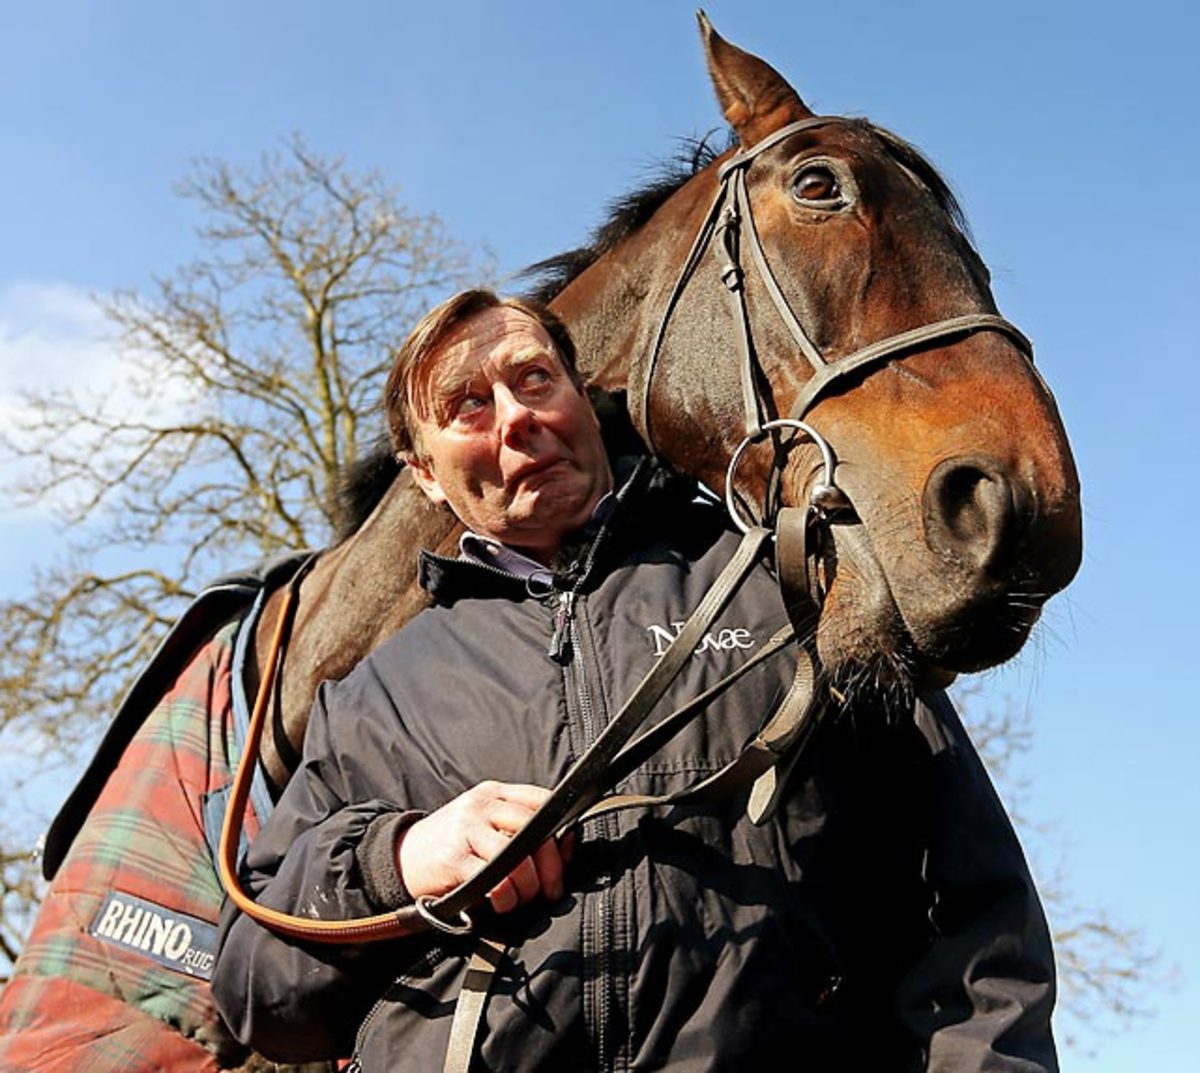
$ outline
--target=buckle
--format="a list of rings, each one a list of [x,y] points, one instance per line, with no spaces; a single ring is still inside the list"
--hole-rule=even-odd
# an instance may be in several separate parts
[[[473,922],[465,910],[459,910],[458,916],[461,923],[448,922],[435,914],[431,907],[437,899],[430,895],[422,895],[415,900],[415,907],[419,916],[433,928],[449,935],[461,936],[471,934],[474,929]]]

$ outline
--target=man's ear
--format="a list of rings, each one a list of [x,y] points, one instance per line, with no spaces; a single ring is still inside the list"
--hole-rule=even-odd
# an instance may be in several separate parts
[[[404,462],[411,471],[418,485],[430,500],[436,504],[443,505],[448,501],[439,482],[428,464],[414,453],[405,453]]]

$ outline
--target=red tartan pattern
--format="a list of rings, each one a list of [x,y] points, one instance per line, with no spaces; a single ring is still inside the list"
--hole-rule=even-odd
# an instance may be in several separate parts
[[[248,1056],[220,1021],[205,980],[176,972],[133,950],[102,941],[88,933],[107,894],[117,891],[216,924],[223,896],[205,840],[202,798],[230,782],[233,752],[230,674],[235,624],[223,627],[192,659],[134,737],[83,826],[52,885],[0,1003],[0,1071],[152,1073],[161,1069],[205,1073],[241,1063]],[[255,835],[258,821],[251,812],[246,820],[247,836]]]

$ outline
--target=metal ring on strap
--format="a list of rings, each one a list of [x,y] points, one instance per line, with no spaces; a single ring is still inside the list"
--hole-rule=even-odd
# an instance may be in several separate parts
[[[474,924],[466,910],[459,909],[458,916],[461,923],[448,922],[435,914],[430,905],[438,899],[430,895],[422,895],[415,899],[415,907],[419,916],[433,928],[448,934],[458,936],[471,934],[474,930]]]
[[[746,523],[742,517],[736,502],[733,483],[735,472],[744,451],[751,444],[763,440],[766,432],[786,428],[796,429],[806,434],[821,452],[824,470],[823,479],[814,485],[810,498],[810,505],[819,510],[823,508],[823,502],[837,489],[834,480],[834,459],[832,449],[820,434],[808,423],[794,418],[780,418],[763,423],[759,435],[746,435],[733,454],[727,470],[725,500],[726,507],[733,522],[744,535],[754,523]]]

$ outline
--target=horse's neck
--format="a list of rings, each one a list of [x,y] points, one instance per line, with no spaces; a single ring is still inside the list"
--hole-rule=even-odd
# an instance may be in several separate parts
[[[413,483],[408,471],[402,471],[366,522],[353,536],[323,554],[301,587],[295,621],[280,670],[280,683],[270,731],[264,737],[262,753],[268,776],[280,787],[297,764],[313,698],[322,680],[343,678],[358,662],[428,604],[427,598],[417,583],[418,550],[422,548],[445,551],[453,547],[460,527],[448,512],[431,504]],[[259,667],[265,664],[266,652],[283,597],[277,592],[267,603],[257,641]]]
[[[657,331],[693,239],[716,188],[715,170],[710,167],[683,186],[641,227],[604,254],[565,287],[550,304],[567,325],[576,344],[580,371],[586,380],[609,391],[626,391],[631,415],[636,418],[640,408],[640,393],[645,390],[644,375]],[[685,470],[692,470],[688,444],[665,442],[654,444],[659,453]],[[696,369],[698,377],[712,370]]]

